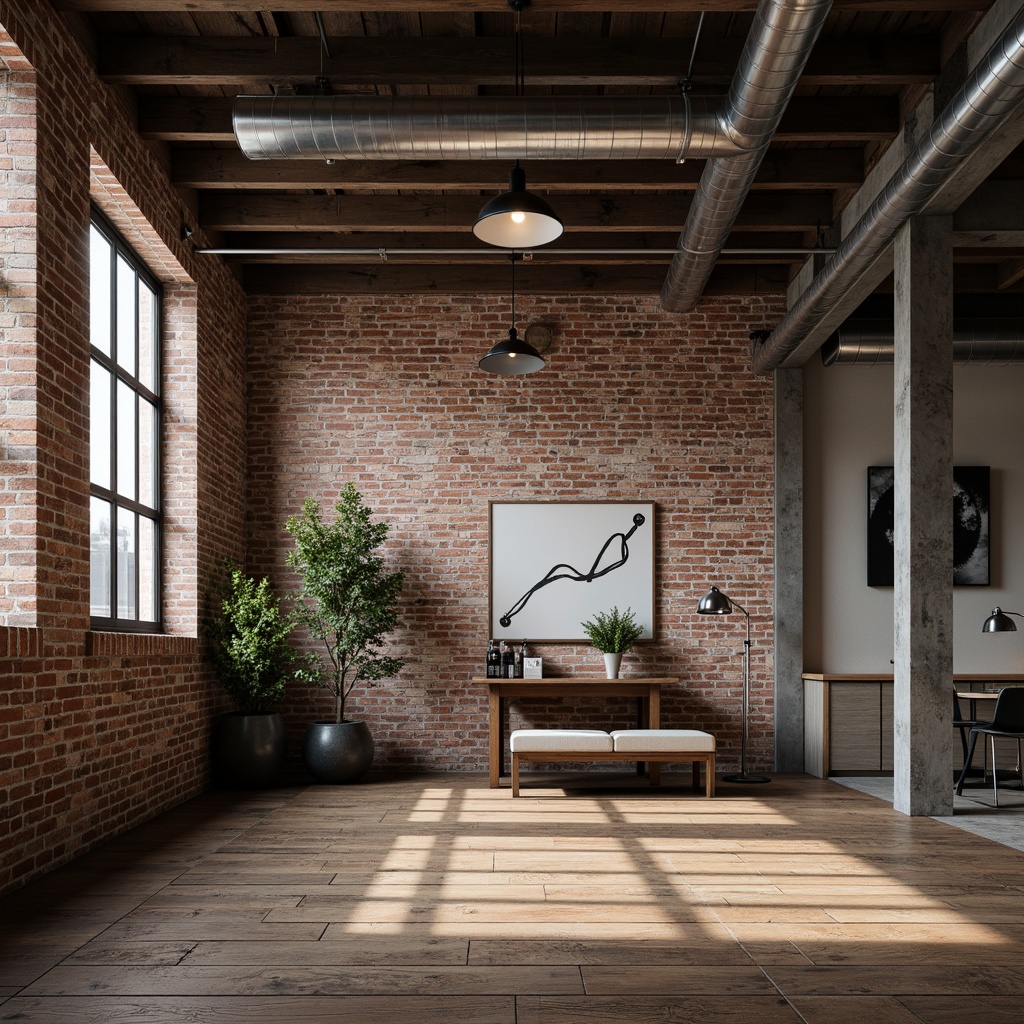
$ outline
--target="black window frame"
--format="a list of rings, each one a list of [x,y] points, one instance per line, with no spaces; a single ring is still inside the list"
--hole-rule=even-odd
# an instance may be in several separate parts
[[[164,536],[163,511],[163,414],[162,391],[163,357],[163,288],[142,259],[98,207],[92,205],[90,222],[90,268],[92,264],[92,228],[96,229],[110,244],[110,354],[105,353],[90,340],[90,380],[92,360],[98,362],[111,374],[113,383],[109,408],[109,488],[94,483],[90,467],[90,509],[93,497],[108,502],[111,509],[111,541],[109,545],[110,617],[92,614],[92,594],[93,553],[91,539],[92,516],[90,512],[90,629],[97,631],[164,633],[163,608]],[[153,475],[154,505],[148,505],[138,500],[139,476],[139,418],[136,413],[134,426],[135,478],[135,498],[118,494],[118,386],[123,383],[155,408]],[[117,311],[118,307],[117,257],[122,258],[155,296],[152,330],[154,391],[142,382],[138,330],[135,334],[134,374],[118,363]],[[119,617],[119,577],[116,539],[118,515],[122,509],[135,516],[134,603],[136,618]],[[154,531],[154,602],[156,615],[154,619],[138,619],[142,604],[140,582],[139,516],[152,520]],[[89,302],[95,301],[90,269]],[[136,325],[138,321],[138,288],[136,284]],[[90,402],[90,430],[94,421]]]

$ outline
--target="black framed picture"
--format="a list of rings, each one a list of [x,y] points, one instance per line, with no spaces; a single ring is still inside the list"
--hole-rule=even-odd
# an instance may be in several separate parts
[[[582,622],[614,607],[631,610],[644,629],[641,641],[654,638],[655,503],[636,501],[538,501],[489,502],[490,542],[489,635],[496,640],[525,638],[536,643],[586,643]]]
[[[986,466],[954,466],[952,494],[954,585],[988,586],[990,582],[990,468]],[[892,586],[894,582],[894,467],[868,467],[868,525],[867,554],[868,586]]]

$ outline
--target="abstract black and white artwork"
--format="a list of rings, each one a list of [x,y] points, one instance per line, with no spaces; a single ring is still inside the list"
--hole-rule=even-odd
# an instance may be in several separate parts
[[[654,637],[654,553],[655,505],[651,502],[544,502],[490,502],[490,638],[548,642],[587,642],[581,624],[599,612],[630,608],[644,629],[643,640]]]
[[[954,585],[988,586],[990,582],[990,505],[989,492],[990,468],[986,466],[954,466],[952,495]],[[894,467],[868,467],[868,536],[867,540],[868,586],[892,586],[894,582]]]

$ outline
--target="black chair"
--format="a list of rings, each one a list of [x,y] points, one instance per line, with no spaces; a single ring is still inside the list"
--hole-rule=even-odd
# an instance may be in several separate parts
[[[1016,767],[1024,785],[1024,770],[1021,763],[1021,740],[1024,736],[1024,687],[1004,687],[1000,691],[996,701],[994,713],[991,722],[976,725],[970,729],[970,738],[964,766],[956,786],[957,795],[961,794],[968,767],[972,759],[978,737],[987,736],[991,738],[991,746],[994,804],[998,807],[998,783],[995,743],[996,738],[1008,738],[1017,740],[1018,762]]]

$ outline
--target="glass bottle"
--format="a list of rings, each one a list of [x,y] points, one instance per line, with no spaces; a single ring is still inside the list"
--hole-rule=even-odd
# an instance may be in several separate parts
[[[515,678],[515,656],[514,649],[511,643],[507,644],[502,640],[502,678]]]
[[[486,665],[485,677],[489,679],[494,678],[494,640],[490,639],[487,646],[485,666]]]

